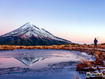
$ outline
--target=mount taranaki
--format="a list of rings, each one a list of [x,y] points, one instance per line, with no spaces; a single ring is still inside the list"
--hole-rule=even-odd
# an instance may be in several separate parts
[[[65,44],[69,44],[72,42],[55,36],[49,32],[42,28],[37,27],[29,22],[28,22],[19,28],[10,32],[0,36],[0,45],[28,45],[26,46],[30,45],[32,46],[35,45],[52,45]]]

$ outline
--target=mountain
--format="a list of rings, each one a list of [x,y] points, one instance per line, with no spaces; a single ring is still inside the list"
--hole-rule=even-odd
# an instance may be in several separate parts
[[[28,22],[19,28],[3,35],[1,36],[0,37],[0,44],[3,45],[50,45],[65,44],[69,44],[72,42],[55,36],[49,32],[42,28],[37,27],[31,23],[29,22]]]

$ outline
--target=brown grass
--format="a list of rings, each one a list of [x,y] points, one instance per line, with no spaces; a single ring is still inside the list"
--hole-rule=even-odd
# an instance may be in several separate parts
[[[92,65],[91,62],[83,59],[80,59],[83,63],[84,64],[88,67],[90,67],[91,69]]]

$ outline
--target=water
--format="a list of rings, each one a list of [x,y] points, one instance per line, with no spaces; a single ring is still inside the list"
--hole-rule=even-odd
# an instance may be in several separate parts
[[[71,73],[71,75],[72,75],[71,71],[75,73],[73,74],[77,74],[77,72],[73,71],[75,70],[75,66],[79,61],[80,63],[80,58],[82,58],[88,60],[91,58],[91,55],[88,55],[84,52],[75,51],[63,50],[44,49],[36,49],[28,50],[24,49],[26,50],[22,50],[6,51],[0,51],[0,69],[3,69],[1,70],[0,71],[1,77],[4,79],[6,79],[5,73],[6,74],[8,74],[8,78],[7,79],[12,79],[12,78],[15,74],[15,78],[16,78],[20,77],[20,78],[21,79],[21,77],[23,77],[26,79],[30,79],[34,78],[39,79],[51,79],[52,75],[54,78],[54,74],[57,75],[55,79],[61,79],[67,75],[68,78],[64,78],[67,79],[68,79]],[[70,68],[71,68],[74,67],[74,70],[70,70]],[[65,75],[61,78],[60,78],[61,76],[59,75]],[[68,73],[65,74],[65,72],[66,72]],[[17,76],[18,74],[18,77]],[[26,77],[27,76],[29,77]]]

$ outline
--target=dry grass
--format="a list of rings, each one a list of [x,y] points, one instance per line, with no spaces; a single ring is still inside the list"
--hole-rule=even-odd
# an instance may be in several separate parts
[[[92,66],[91,62],[83,59],[79,59],[83,62],[82,63],[86,65],[86,66],[91,68]]]

